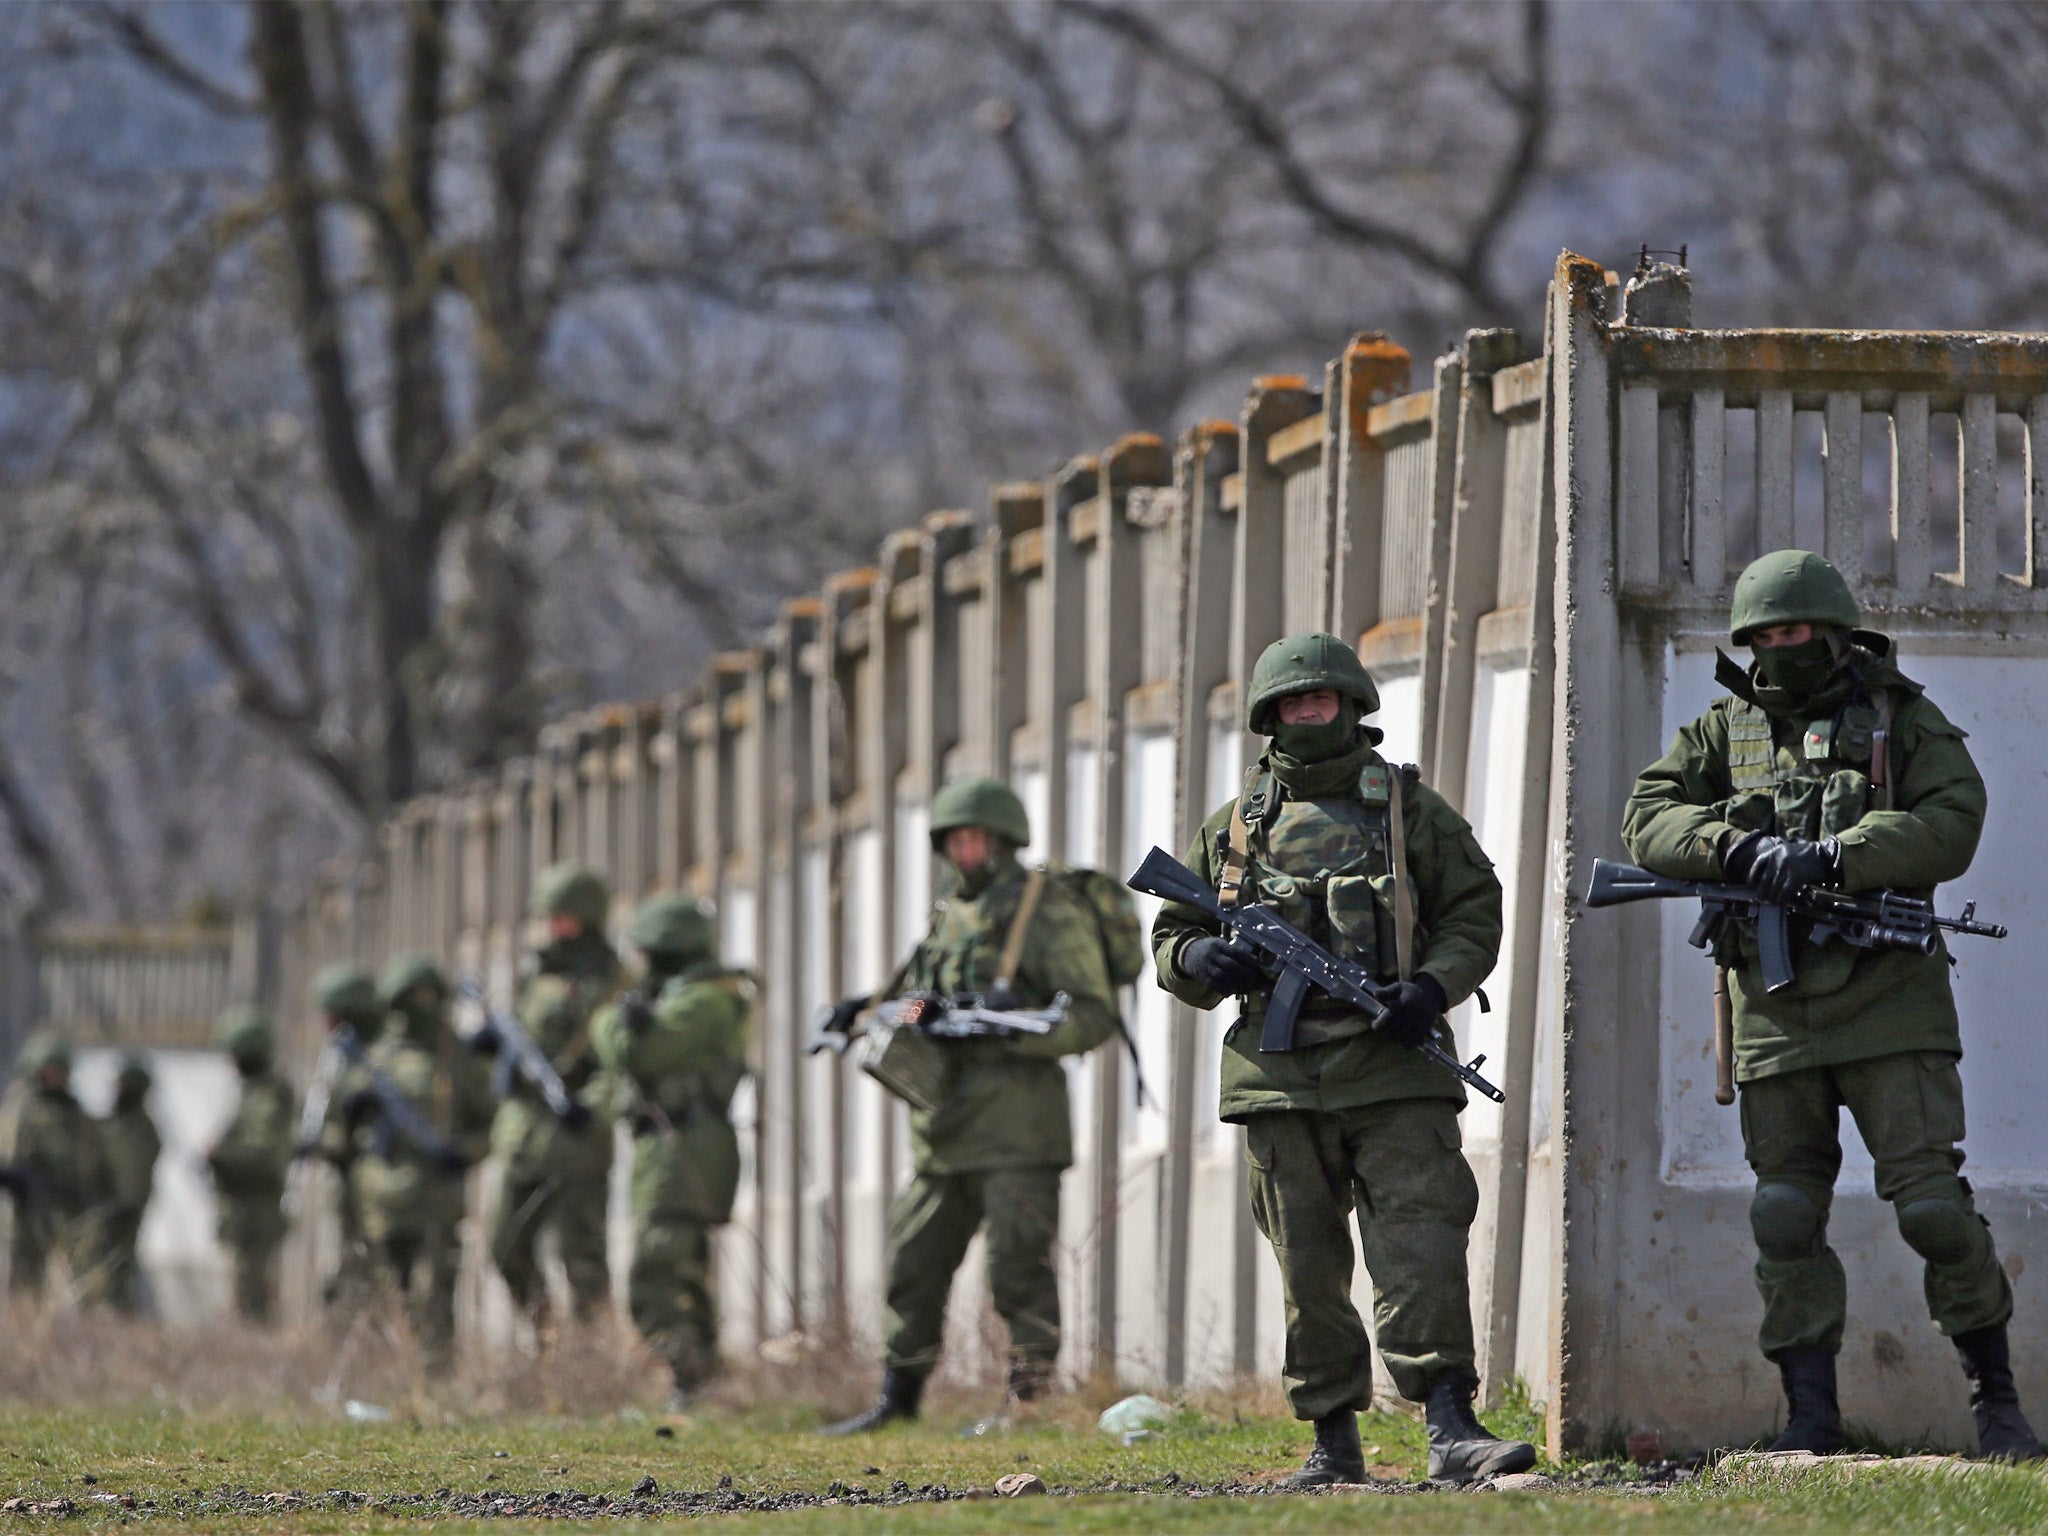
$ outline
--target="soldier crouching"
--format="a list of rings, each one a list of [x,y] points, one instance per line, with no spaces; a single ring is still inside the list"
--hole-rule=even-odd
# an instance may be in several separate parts
[[[1479,1191],[1461,1150],[1462,1083],[1409,1047],[1432,1037],[1454,1049],[1445,1010],[1473,993],[1494,965],[1502,933],[1501,888],[1468,825],[1442,798],[1374,752],[1381,735],[1361,722],[1379,708],[1377,688],[1351,648],[1330,634],[1304,634],[1279,640],[1259,657],[1248,692],[1248,729],[1272,739],[1237,798],[1210,816],[1184,862],[1217,886],[1226,905],[1261,900],[1337,954],[1369,967],[1386,986],[1387,1012],[1378,1022],[1326,996],[1304,1005],[1293,1051],[1262,1052],[1261,1026],[1272,982],[1247,950],[1230,944],[1198,910],[1169,902],[1154,921],[1154,950],[1162,986],[1200,1009],[1237,994],[1243,1009],[1225,1036],[1220,1116],[1245,1126],[1252,1210],[1279,1263],[1287,1312],[1285,1378],[1295,1416],[1315,1424],[1315,1449],[1282,1487],[1308,1488],[1365,1478],[1356,1416],[1372,1400],[1371,1341],[1350,1297],[1354,1258],[1348,1221],[1355,1210],[1375,1297],[1375,1336],[1401,1396],[1427,1405],[1431,1477],[1463,1482],[1533,1466],[1533,1446],[1494,1438],[1471,1413],[1477,1381],[1465,1251]]]

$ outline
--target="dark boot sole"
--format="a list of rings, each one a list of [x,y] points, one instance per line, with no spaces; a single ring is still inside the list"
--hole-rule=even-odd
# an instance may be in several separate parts
[[[1472,1465],[1453,1468],[1432,1468],[1429,1473],[1430,1480],[1462,1484],[1527,1471],[1534,1467],[1538,1458],[1534,1447],[1525,1442],[1501,1442],[1501,1448]]]

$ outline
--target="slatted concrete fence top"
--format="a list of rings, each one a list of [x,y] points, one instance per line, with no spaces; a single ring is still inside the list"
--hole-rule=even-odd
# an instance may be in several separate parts
[[[1553,279],[1540,356],[1509,331],[1479,331],[1421,375],[1384,336],[1360,335],[1317,380],[1260,378],[1239,420],[1123,440],[1035,482],[998,486],[984,514],[938,512],[884,540],[873,567],[839,574],[683,692],[563,720],[497,776],[404,806],[381,832],[378,857],[318,888],[291,938],[294,987],[325,959],[424,946],[509,988],[530,876],[553,859],[582,859],[612,877],[620,925],[646,893],[681,888],[716,904],[727,960],[763,977],[757,1072],[742,1105],[748,1161],[739,1213],[719,1247],[729,1345],[879,1332],[887,1201],[909,1172],[903,1111],[836,1058],[803,1054],[818,1005],[879,983],[923,930],[933,874],[924,810],[936,785],[969,772],[1007,777],[1032,813],[1036,856],[1128,871],[1153,842],[1179,851],[1243,776],[1240,687],[1260,649],[1286,631],[1326,626],[1355,641],[1382,686],[1386,756],[1414,763],[1471,819],[1507,890],[1507,936],[1484,1014],[1468,1003],[1454,1023],[1509,1095],[1463,1117],[1484,1198],[1472,1241],[1473,1306],[1489,1393],[1518,1376],[1550,1407],[1556,1444],[1582,1448],[1618,1427],[1658,1426],[1678,1445],[1756,1433],[1774,1412],[1773,1384],[1753,1348],[1745,1176],[1731,1113],[1711,1106],[1706,968],[1685,945],[1681,913],[1581,911],[1588,861],[1619,852],[1618,816],[1632,776],[1706,700],[1732,571],[1753,551],[1799,540],[1826,548],[1952,715],[1968,726],[1993,788],[1993,824],[1968,891],[2024,936],[1960,970],[1975,1124],[1971,1148],[2020,1293],[2019,1359],[2048,1359],[2039,1286],[2048,1246],[2022,1219],[2048,1180],[2048,1129],[2023,1109],[2039,1072],[2028,1049],[2033,869],[2048,867],[2033,751],[2048,704],[2048,613],[2035,456],[2048,398],[2048,341],[2031,337],[1689,330],[1686,275],[1663,268],[1621,293],[1599,266],[1566,256]],[[1107,1047],[1073,1067],[1077,1163],[1068,1178],[1061,1245],[1068,1371],[1166,1387],[1279,1368],[1278,1276],[1249,1219],[1238,1132],[1214,1119],[1222,1015],[1196,1015],[1144,981],[1125,1000],[1148,1097],[1135,1099],[1130,1063]],[[1961,1391],[1919,1307],[1905,1249],[1852,1170],[1835,1209],[1857,1314],[1844,1371],[1855,1417],[1882,1433],[1962,1436]],[[975,1282],[963,1282],[954,1346],[978,1348]],[[480,1262],[466,1304],[491,1310]]]

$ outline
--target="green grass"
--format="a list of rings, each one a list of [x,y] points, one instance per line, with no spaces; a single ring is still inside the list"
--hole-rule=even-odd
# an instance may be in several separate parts
[[[650,1420],[509,1418],[359,1425],[311,1415],[194,1414],[146,1407],[40,1410],[0,1408],[0,1497],[73,1501],[70,1513],[0,1515],[6,1528],[352,1532],[506,1530],[482,1499],[512,1498],[530,1515],[546,1494],[604,1496],[612,1510],[634,1512],[633,1528],[748,1529],[776,1532],[1164,1531],[1613,1532],[1998,1531],[2048,1527],[2048,1476],[2028,1470],[1980,1469],[1963,1476],[1899,1470],[1799,1475],[1723,1466],[1692,1485],[1656,1494],[1582,1484],[1554,1493],[1499,1495],[1414,1490],[1306,1498],[1185,1492],[1266,1477],[1297,1464],[1307,1445],[1305,1428],[1288,1421],[1180,1416],[1163,1435],[1127,1448],[1093,1432],[1079,1408],[1058,1411],[1059,1421],[970,1442],[949,1422],[901,1428],[855,1443],[818,1440],[794,1413],[709,1417],[663,1439]],[[987,1490],[1003,1473],[1033,1471],[1066,1497],[762,1510],[745,1507],[761,1497],[830,1495],[834,1483],[882,1497],[897,1484]],[[1420,1425],[1404,1416],[1370,1415],[1361,1424],[1377,1476],[1413,1483],[1424,1465]],[[617,1528],[615,1518],[550,1519],[549,1531]],[[1501,1429],[1530,1432],[1526,1411],[1497,1415]],[[630,1490],[650,1475],[659,1484],[659,1500],[635,1499]],[[133,1497],[134,1510],[93,1496]],[[263,1494],[302,1496],[266,1505]]]

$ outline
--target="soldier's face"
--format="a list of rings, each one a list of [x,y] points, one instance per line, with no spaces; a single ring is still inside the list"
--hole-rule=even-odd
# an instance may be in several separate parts
[[[1770,649],[1803,644],[1813,638],[1814,630],[1811,623],[1799,623],[1768,626],[1751,632],[1749,644],[1754,649]]]
[[[551,913],[546,920],[547,933],[551,942],[563,942],[581,937],[584,931],[582,923],[575,917],[562,913]]]
[[[946,833],[942,844],[944,857],[960,872],[969,873],[979,868],[988,861],[990,853],[990,838],[987,829],[979,827],[961,827],[951,829]]]
[[[43,1088],[50,1091],[62,1089],[68,1086],[69,1068],[61,1064],[53,1064],[42,1067],[38,1075],[38,1080]]]
[[[1333,690],[1317,689],[1284,696],[1277,701],[1276,712],[1280,723],[1286,725],[1317,725],[1326,724],[1335,719],[1341,706],[1341,696]]]

